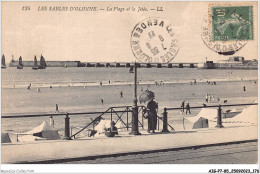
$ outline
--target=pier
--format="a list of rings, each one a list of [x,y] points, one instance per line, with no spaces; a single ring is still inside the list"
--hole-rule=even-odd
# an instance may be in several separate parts
[[[179,63],[175,62],[177,63],[136,63],[138,68],[197,68],[198,64],[199,63]],[[134,62],[131,63],[127,62],[84,62],[82,63],[86,65],[86,67],[114,67],[118,68],[122,67],[131,68],[129,67],[134,66]]]
[[[66,64],[66,67],[95,67],[99,68],[102,67],[114,67],[118,68],[123,67],[129,68],[132,66],[134,66],[134,62],[89,62],[71,61],[46,61],[47,67],[64,67]],[[196,68],[198,67],[198,63],[191,63],[187,62],[183,63],[182,62],[168,63],[138,63],[139,62],[136,63],[138,68]],[[33,65],[33,61],[23,61],[24,68],[25,67],[32,67]],[[9,63],[9,67],[17,67],[19,63],[18,61],[13,61]]]

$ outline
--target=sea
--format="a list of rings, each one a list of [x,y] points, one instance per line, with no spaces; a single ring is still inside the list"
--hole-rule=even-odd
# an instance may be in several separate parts
[[[133,102],[134,90],[134,73],[129,73],[129,68],[122,67],[118,68],[113,67],[109,68],[102,67],[98,68],[92,67],[70,67],[66,68],[58,67],[48,67],[45,69],[34,70],[30,67],[26,67],[22,70],[10,67],[1,70],[1,116],[31,115],[29,114],[55,113],[57,103],[58,104],[60,113],[73,112],[92,112],[97,111],[101,112],[106,110],[112,106],[131,106]],[[189,101],[192,106],[204,101],[206,93],[214,93],[216,99],[226,97],[230,102],[234,98],[252,102],[251,98],[257,98],[257,90],[258,70],[218,70],[214,69],[210,70],[199,70],[195,68],[137,68],[138,97],[147,89],[152,90],[155,94],[156,101],[159,102],[161,111],[165,107],[178,107],[183,100]],[[22,132],[27,131],[42,123],[42,121],[50,119],[47,117],[38,117],[34,118],[2,118],[2,131],[7,131]],[[89,118],[93,118],[99,115],[71,116],[71,124],[75,127],[82,127],[91,121]],[[55,117],[55,125],[59,130],[63,130],[64,126],[64,116]],[[247,94],[241,91],[246,84],[247,90]],[[180,117],[176,118],[171,119],[180,121]],[[123,92],[123,98],[119,97],[121,92]],[[216,85],[212,84],[214,81]]]
[[[129,73],[129,68],[107,68],[73,67],[69,68],[53,67],[44,69],[34,70],[29,67],[25,67],[24,69],[20,70],[13,67],[9,67],[6,69],[2,69],[1,73],[2,81],[2,88],[22,88],[27,87],[30,83],[37,87],[63,86],[65,87],[70,85],[73,86],[81,86],[85,84],[87,86],[95,86],[100,85],[100,81],[104,85],[108,85],[109,81],[115,85],[133,84],[134,78],[133,73]],[[137,74],[139,83],[154,84],[156,81],[159,82],[163,81],[167,83],[188,83],[195,79],[198,81],[219,81],[240,80],[242,79],[247,80],[251,80],[257,79],[257,70],[211,70],[199,70],[195,68],[138,68]]]

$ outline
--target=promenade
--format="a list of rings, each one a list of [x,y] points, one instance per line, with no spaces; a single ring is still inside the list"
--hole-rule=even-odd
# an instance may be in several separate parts
[[[240,126],[230,125],[226,126],[223,128],[211,128],[195,129],[183,131],[178,131],[167,133],[148,134],[144,129],[139,131],[143,134],[137,136],[129,135],[129,132],[119,132],[119,136],[111,138],[103,136],[93,138],[87,137],[83,139],[67,140],[54,140],[25,143],[7,144],[2,144],[2,163],[8,164],[25,163],[59,163],[68,161],[81,160],[95,158],[100,158],[108,156],[117,156],[129,154],[134,154],[152,152],[157,152],[171,150],[176,150],[193,148],[206,147],[213,145],[219,145],[228,144],[232,142],[241,142],[254,141],[258,139],[258,132],[257,125],[245,126]]]

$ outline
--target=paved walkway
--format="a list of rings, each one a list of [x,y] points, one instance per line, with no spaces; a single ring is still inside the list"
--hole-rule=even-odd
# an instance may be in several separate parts
[[[94,157],[119,154],[134,153],[139,153],[149,151],[154,151],[170,149],[182,149],[197,146],[207,146],[211,144],[215,144],[239,141],[245,141],[258,139],[257,126],[242,126],[244,127],[232,126],[234,127],[196,129],[191,130],[167,133],[148,134],[141,130],[142,135],[137,136],[129,135],[127,132],[121,133],[119,137],[110,138],[106,137],[91,138],[71,140],[55,140],[43,141],[28,143],[6,144],[2,144],[2,163],[29,163],[34,162],[45,163],[47,162],[52,163],[53,161],[57,162],[60,160]]]

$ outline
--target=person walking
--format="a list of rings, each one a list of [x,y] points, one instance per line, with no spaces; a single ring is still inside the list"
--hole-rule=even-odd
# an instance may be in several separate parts
[[[211,103],[211,94],[208,94],[208,102]]]
[[[156,103],[153,99],[147,104],[148,118],[148,132],[149,134],[152,129],[152,133],[155,133],[156,128],[157,124],[157,117],[158,107],[158,103]]]
[[[181,105],[182,110],[184,113],[185,105],[185,101],[183,101]]]
[[[246,91],[246,87],[244,86],[243,85],[243,90]]]
[[[104,101],[101,97],[101,102],[103,106]]]
[[[206,95],[205,101],[208,103],[208,92]]]
[[[55,112],[59,113],[58,104],[56,104],[56,111]]]
[[[31,86],[31,82],[27,88],[29,91],[31,87]]]
[[[120,94],[120,98],[123,98],[123,92],[121,90]]]
[[[191,114],[190,107],[189,103],[187,103],[186,108],[186,115],[188,111],[190,115]]]

